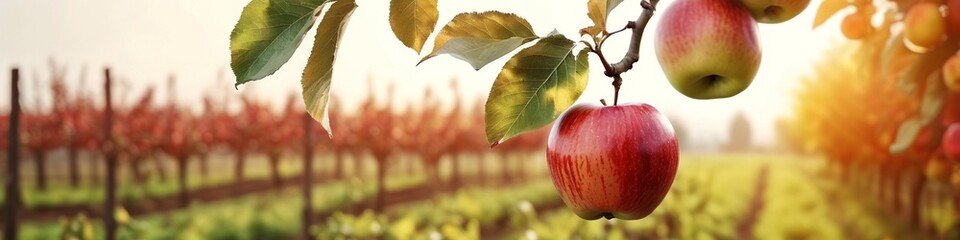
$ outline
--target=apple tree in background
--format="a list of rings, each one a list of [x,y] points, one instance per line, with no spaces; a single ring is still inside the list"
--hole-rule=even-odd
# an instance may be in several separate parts
[[[389,23],[399,42],[423,56],[418,65],[438,55],[449,55],[466,62],[475,69],[481,69],[493,61],[517,50],[502,68],[491,89],[485,107],[485,126],[488,145],[496,146],[520,134],[541,128],[560,118],[552,127],[547,156],[554,182],[564,202],[583,218],[620,217],[635,219],[644,217],[661,202],[674,179],[679,153],[675,132],[666,118],[650,105],[637,103],[619,104],[618,97],[623,80],[621,74],[631,69],[638,60],[641,38],[656,9],[659,0],[640,0],[637,20],[617,24],[607,23],[607,17],[623,0],[589,0],[586,5],[587,15],[594,25],[581,28],[579,38],[571,39],[557,32],[537,33],[526,19],[514,14],[495,11],[459,13],[435,34],[439,17],[438,0],[390,0]],[[675,0],[661,18],[654,41],[657,57],[671,84],[681,93],[692,98],[703,99],[732,97],[750,86],[759,67],[761,56],[756,22],[779,23],[795,16],[808,6],[809,0]],[[253,0],[244,9],[231,35],[231,65],[239,85],[271,75],[289,59],[313,25],[319,20],[313,47],[301,80],[306,110],[331,134],[327,108],[335,58],[342,35],[352,12],[358,7],[353,0]],[[612,106],[584,103],[572,107],[587,85],[591,52],[599,59],[605,75],[611,78],[614,91]],[[632,32],[629,49],[619,61],[609,61],[602,49],[608,38],[620,32]],[[424,49],[424,44],[432,38],[434,49]],[[619,191],[601,191],[597,189],[623,189]],[[619,29],[608,33],[610,26]]]
[[[924,201],[941,201],[926,189],[944,189],[935,186],[951,185],[955,214],[960,217],[960,133],[960,28],[960,0],[853,0],[824,0],[817,13],[813,27],[819,27],[836,15],[842,34],[851,42],[842,44],[817,66],[815,74],[807,79],[798,94],[794,119],[786,123],[795,149],[825,154],[838,169],[841,181],[849,183],[860,189],[875,189],[874,194],[893,211],[904,215],[916,226],[944,236],[949,229],[960,235],[960,222],[949,226],[932,226],[923,214]]]

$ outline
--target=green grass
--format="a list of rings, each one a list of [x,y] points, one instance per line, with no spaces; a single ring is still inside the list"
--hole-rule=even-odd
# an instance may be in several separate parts
[[[919,235],[896,216],[892,216],[869,196],[863,196],[833,180],[823,159],[776,155],[707,155],[683,154],[675,183],[663,202],[651,216],[637,221],[604,220],[584,221],[565,208],[547,212],[530,211],[530,206],[558,200],[551,182],[547,178],[532,179],[520,186],[504,188],[470,188],[424,201],[391,207],[383,214],[366,213],[357,215],[336,214],[312,227],[312,231],[323,236],[382,237],[389,239],[427,238],[434,235],[452,239],[468,239],[476,237],[480,228],[490,226],[503,217],[509,218],[507,239],[562,239],[578,237],[582,239],[740,239],[737,227],[750,209],[759,170],[766,165],[769,169],[766,190],[762,196],[765,205],[750,233],[755,239],[910,239]],[[302,197],[297,186],[279,191],[229,200],[212,204],[195,205],[190,209],[146,216],[137,216],[125,234],[139,234],[134,239],[281,239],[299,234]],[[314,205],[317,210],[336,210],[351,202],[373,197],[375,188],[372,176],[373,163],[368,163],[369,174],[315,187]],[[60,224],[55,222],[25,224],[22,236],[26,239],[50,239],[59,237]],[[924,208],[925,213],[943,233],[955,220],[950,203],[941,206]],[[417,185],[427,180],[421,175],[403,177],[391,172],[394,177],[388,178],[388,189],[399,189]],[[530,169],[545,170],[541,162],[531,161]],[[467,171],[474,169],[471,161],[465,161]],[[499,170],[497,166],[489,166],[491,172]],[[102,229],[94,224],[96,234]],[[448,170],[441,174],[448,177]]]
[[[299,233],[300,216],[303,206],[301,191],[299,187],[290,187],[273,192],[254,196],[247,196],[211,204],[194,205],[188,209],[137,217],[126,227],[120,231],[133,239],[284,239]],[[315,187],[313,201],[314,211],[327,211],[341,208],[349,203],[373,197],[375,193],[375,187],[355,179],[347,181],[340,181]],[[23,239],[57,239],[62,231],[62,222],[40,222],[21,225]],[[394,190],[412,187],[425,182],[424,178],[419,176],[389,178],[387,190]],[[102,239],[102,227],[98,220],[92,223],[96,239]]]

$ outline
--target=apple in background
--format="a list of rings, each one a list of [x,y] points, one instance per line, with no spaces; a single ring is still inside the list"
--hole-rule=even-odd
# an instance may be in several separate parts
[[[757,34],[757,24],[748,11],[737,0],[676,0],[662,13],[654,40],[656,54],[662,69],[673,87],[686,96],[697,99],[723,98],[733,96],[743,91],[750,85],[758,70],[761,59],[760,43]]]
[[[950,57],[944,64],[942,70],[943,78],[947,87],[952,91],[956,92],[960,92],[960,52]]]
[[[925,174],[927,179],[933,181],[949,181],[951,176],[952,171],[951,165],[947,162],[943,160],[937,158],[933,158],[928,161],[925,167]]]
[[[942,146],[945,156],[949,159],[953,161],[960,162],[960,123],[952,123],[949,127],[943,136],[942,142]]]
[[[803,11],[809,4],[811,0],[739,0],[746,7],[757,22],[764,23],[779,23],[784,22],[793,18]]]
[[[944,36],[946,30],[945,21],[939,10],[940,5],[928,2],[923,2],[913,6],[908,12],[904,21],[905,25],[904,33],[906,38],[911,44],[924,48],[933,48],[941,42]]]
[[[960,35],[960,0],[946,0],[947,13],[945,18],[948,31],[949,34],[953,36]]]
[[[856,12],[846,16],[841,23],[841,31],[845,37],[851,40],[858,40],[863,39],[870,35],[873,31],[873,27],[870,22],[870,16],[866,14],[860,12]]]
[[[630,220],[646,217],[660,204],[673,183],[677,169],[679,156],[678,141],[673,128],[668,120],[653,107],[647,104],[629,103],[616,106],[601,106],[597,104],[580,103],[574,106],[562,114],[556,121],[550,132],[547,149],[547,160],[553,183],[565,204],[582,219],[593,220],[602,217]]]

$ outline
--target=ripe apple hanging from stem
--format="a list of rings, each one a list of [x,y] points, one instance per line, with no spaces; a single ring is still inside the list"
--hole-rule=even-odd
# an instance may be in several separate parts
[[[945,156],[949,159],[956,162],[960,162],[960,123],[952,123],[949,127],[943,136],[942,143]]]
[[[758,71],[761,59],[760,43],[757,34],[757,24],[747,9],[735,0],[677,0],[665,10],[659,23],[654,42],[655,52],[663,71],[674,88],[686,96],[697,99],[707,99],[731,97],[745,90],[752,82]]]
[[[670,188],[676,174],[679,156],[679,144],[670,122],[652,106],[645,104],[623,104],[615,106],[603,106],[596,104],[581,103],[572,107],[559,117],[551,130],[547,148],[547,158],[551,176],[555,186],[566,205],[582,218],[590,220],[601,218],[639,219],[649,215],[661,202]]]

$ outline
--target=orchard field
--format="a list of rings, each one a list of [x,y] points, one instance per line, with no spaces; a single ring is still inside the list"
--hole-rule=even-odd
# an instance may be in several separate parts
[[[344,140],[329,142],[318,129],[304,126],[303,113],[289,106],[279,111],[252,99],[240,98],[243,108],[233,112],[219,108],[215,98],[207,97],[201,114],[179,109],[177,105],[152,103],[153,90],[148,90],[131,105],[117,105],[118,124],[114,142],[127,143],[116,172],[118,237],[124,239],[300,239],[305,230],[317,239],[833,239],[886,239],[945,238],[957,233],[952,188],[932,183],[924,186],[920,200],[911,200],[907,191],[901,192],[901,203],[920,201],[916,213],[909,207],[896,208],[876,198],[883,190],[870,182],[882,176],[869,173],[843,174],[842,167],[820,155],[751,147],[747,120],[733,121],[729,145],[715,153],[683,152],[675,183],[660,207],[649,217],[638,221],[606,220],[584,221],[564,206],[552,184],[543,152],[547,132],[537,131],[491,149],[484,145],[481,126],[469,123],[481,116],[477,107],[448,109],[408,108],[397,110],[368,98],[361,112],[334,115]],[[21,159],[22,210],[19,214],[21,239],[100,239],[104,237],[102,217],[105,195],[102,150],[93,137],[103,110],[90,104],[90,95],[68,91],[57,78],[50,87],[57,104],[50,112],[26,110],[24,118],[25,157]],[[306,181],[304,146],[312,146],[311,177]],[[308,135],[320,140],[312,145],[302,145]],[[309,198],[305,198],[304,186],[311,188]]]
[[[580,1],[314,0],[259,0],[224,2],[177,0],[133,3],[112,1],[32,1],[0,0],[0,171],[0,229],[4,239],[217,239],[704,239],[960,239],[960,0],[584,0]],[[219,67],[216,78],[203,74]]]
[[[327,182],[315,187],[314,206],[319,222],[310,229],[321,239],[421,239],[439,236],[449,239],[572,239],[748,239],[904,239],[933,238],[937,232],[947,232],[955,218],[951,213],[953,206],[942,199],[930,198],[923,219],[931,227],[930,231],[912,228],[899,213],[886,211],[884,206],[864,196],[868,190],[839,184],[823,159],[774,154],[684,154],[675,185],[662,204],[649,219],[642,221],[599,220],[583,221],[564,208],[544,171],[530,171],[527,180],[508,183],[497,180],[433,194],[428,198],[394,204],[388,200],[388,206],[380,213],[354,205],[375,193],[370,180],[359,177]],[[188,207],[126,217],[119,231],[120,237],[130,239],[293,239],[299,232],[300,210],[304,205],[297,187],[290,186],[213,202],[195,203]],[[102,238],[101,224],[80,213],[53,219],[28,219],[23,226],[23,239],[56,239],[68,233]],[[388,182],[388,192],[427,186],[423,174],[405,175],[399,171]],[[121,193],[141,188],[142,201],[172,193],[157,183],[148,187],[121,185]],[[30,206],[45,206],[39,200],[44,193],[30,192],[24,196]],[[84,191],[96,193],[96,189],[70,190],[63,187],[57,195],[79,194]],[[98,201],[95,196],[90,199],[45,203],[51,205]],[[331,166],[319,166],[318,172],[331,172]],[[251,178],[258,175],[265,179],[269,174],[250,172]],[[532,161],[543,160],[541,156],[531,156]],[[450,178],[450,172],[443,172],[443,178]],[[466,172],[464,176],[471,177],[476,173]],[[531,167],[542,164],[531,162]]]
[[[484,144],[482,125],[474,124],[482,115],[478,106],[441,109],[429,90],[425,107],[396,109],[377,102],[390,100],[369,98],[356,113],[341,113],[336,104],[332,109],[338,137],[332,141],[290,102],[280,110],[246,97],[230,100],[243,103],[238,111],[225,110],[215,97],[207,97],[199,114],[172,103],[154,103],[152,88],[128,104],[115,105],[116,123],[113,143],[123,146],[116,171],[117,238],[124,239],[296,239],[307,233],[318,239],[809,239],[923,239],[954,238],[958,232],[954,187],[935,180],[920,185],[918,197],[914,191],[889,191],[890,185],[877,185],[878,180],[891,180],[873,168],[852,173],[842,163],[818,153],[788,150],[802,146],[784,138],[782,146],[770,150],[753,146],[749,136],[750,124],[742,117],[731,124],[728,144],[714,152],[682,152],[677,178],[666,198],[650,217],[640,220],[582,220],[565,207],[551,181],[544,154],[547,132],[543,130],[521,136],[492,149]],[[103,120],[103,112],[84,91],[69,91],[56,77],[49,88],[55,106],[47,111],[26,108],[21,136],[25,148],[20,162],[22,208],[18,216],[22,239],[104,239],[102,216],[106,197],[104,159],[97,122]],[[916,185],[912,177],[898,182],[905,189]],[[683,125],[675,125],[685,146]],[[791,137],[789,129],[783,129],[783,138]]]

